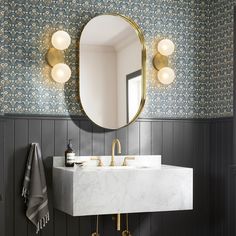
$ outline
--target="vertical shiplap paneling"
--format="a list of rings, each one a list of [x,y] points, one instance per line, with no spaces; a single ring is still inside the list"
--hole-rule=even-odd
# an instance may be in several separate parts
[[[211,150],[210,143],[210,127],[208,122],[204,122],[204,126],[203,139],[203,158],[203,167],[204,175],[203,173],[204,191],[204,196],[202,196],[203,201],[202,202],[203,206],[203,210],[201,214],[205,215],[204,216],[203,224],[202,226],[203,230],[203,234],[201,235],[208,236],[210,233],[209,227],[210,221],[209,217],[210,213],[210,206],[209,202],[211,201],[210,194],[210,184],[211,186],[210,177],[210,172],[209,174],[210,166],[210,148]]]
[[[230,155],[230,149],[226,147],[228,146],[226,142],[230,142],[229,137],[228,122],[229,121],[225,120],[221,127],[222,136],[221,141],[221,152],[220,150],[221,156],[221,171],[220,169],[221,174],[221,178],[222,180],[221,185],[222,187],[220,192],[221,196],[220,202],[221,200],[222,204],[220,209],[222,220],[222,235],[228,235],[228,225],[227,223],[229,219],[228,218],[228,211],[227,207],[228,201],[228,171],[231,159],[230,158],[229,153]]]
[[[68,130],[67,137],[72,140],[73,148],[74,152],[75,150],[76,155],[79,155],[79,138],[80,134],[79,131],[80,131],[78,127],[79,127],[79,121],[77,120],[68,120]],[[67,216],[67,235],[70,236],[78,236],[79,234],[79,217],[75,217],[68,215]]]
[[[172,165],[185,166],[184,159],[184,147],[185,145],[187,146],[188,144],[184,144],[184,121],[177,121],[173,122],[173,146]]]
[[[85,120],[81,121],[80,122],[80,154],[81,156],[86,155],[92,155],[92,145],[93,147],[92,140],[92,123],[88,121],[83,121]]]
[[[55,142],[54,153],[56,156],[64,156],[64,154],[66,147],[68,139],[67,134],[68,136],[68,124],[67,120],[55,120],[54,125],[54,134],[55,134],[54,138]]]
[[[229,194],[229,201],[228,205],[229,215],[229,223],[228,221],[229,229],[228,236],[235,235],[236,235],[236,226],[235,222],[236,216],[236,166],[234,165],[232,166],[230,166],[229,171],[230,171],[229,176],[229,185],[230,189]]]
[[[193,138],[194,142],[193,165],[194,171],[193,179],[194,189],[194,211],[193,209],[194,217],[194,235],[206,235],[204,231],[204,227],[206,223],[207,221],[208,223],[207,215],[203,215],[205,214],[205,207],[203,204],[207,199],[205,185],[208,179],[204,179],[204,164],[205,160],[204,151],[204,147],[209,144],[208,143],[206,139],[205,141],[205,126],[203,122],[196,122],[194,125],[194,134]]]
[[[14,224],[15,220],[14,213],[15,211],[14,206],[14,155],[15,129],[14,131],[15,123],[13,119],[7,119],[6,121],[5,119],[4,132],[4,168],[5,200],[5,232],[6,236],[14,236],[15,229]]]
[[[163,149],[162,156],[162,164],[171,164],[173,161],[174,152],[173,154],[174,147],[174,141],[173,143],[174,137],[174,122],[172,121],[163,121],[163,138],[162,145],[163,143],[162,151]],[[176,231],[175,230],[176,227],[175,218],[176,220],[175,216],[172,216],[172,212],[163,212],[162,215],[162,221],[163,223],[161,227],[161,231],[163,235],[169,235],[167,236],[175,235]],[[167,224],[163,222],[168,222],[168,224]],[[170,226],[171,224],[171,228]]]
[[[80,121],[80,155],[92,155],[92,145],[93,147],[92,140],[92,123],[88,121],[83,121]],[[89,235],[92,233],[91,224],[91,217],[89,216],[83,216],[85,217],[80,217],[79,224],[79,230],[80,236],[85,235]]]
[[[67,124],[67,120],[55,120],[55,128],[54,132],[55,136],[55,147],[54,154],[57,156],[63,156],[66,147],[67,139],[67,131],[68,127]],[[67,234],[67,219],[66,215],[62,212],[58,210],[54,209],[54,236],[66,236]]]
[[[29,144],[32,143],[39,143],[39,144],[41,148],[41,133],[42,129],[41,127],[42,121],[40,119],[37,119],[33,120],[29,120],[29,129],[28,133],[29,135],[28,140]]]
[[[103,230],[104,236],[117,235],[116,226],[116,216],[106,215],[105,215],[101,217],[103,221]],[[105,155],[111,156],[112,148],[112,142],[116,137],[116,131],[106,130],[104,140],[105,140],[104,147]],[[124,142],[122,136],[118,137],[121,143],[122,153],[125,154],[124,149]],[[124,129],[126,129],[125,127]]]
[[[214,200],[213,208],[216,216],[214,223],[214,228],[215,234],[220,236],[227,235],[231,235],[230,232],[229,221],[230,223],[229,213],[229,209],[234,208],[230,204],[230,194],[229,196],[230,190],[230,184],[231,180],[229,178],[230,174],[229,170],[232,163],[233,157],[233,152],[232,139],[233,131],[232,133],[233,127],[232,122],[226,119],[223,122],[218,120],[216,124],[217,134],[216,140],[217,146],[217,156],[216,163],[214,184],[215,188],[215,192],[217,196]]]
[[[52,155],[64,155],[65,146],[67,138],[72,138],[75,151],[81,155],[111,155],[111,142],[116,137],[120,139],[122,146],[122,154],[163,154],[163,163],[190,167],[194,167],[194,210],[181,212],[163,212],[147,214],[130,214],[130,229],[133,235],[155,236],[160,235],[166,236],[179,235],[193,235],[198,236],[215,235],[225,236],[227,229],[228,213],[226,209],[229,203],[227,193],[227,168],[230,164],[232,157],[232,120],[211,122],[211,127],[209,122],[195,121],[148,121],[142,120],[117,131],[106,131],[96,127],[88,120],[82,120],[26,118],[18,118],[5,120],[4,138],[5,142],[4,151],[4,173],[6,204],[5,212],[6,222],[6,236],[35,235],[34,230],[28,222],[25,216],[25,205],[20,195],[29,145],[30,142],[37,142],[41,144],[48,186],[51,218],[50,222],[40,234],[44,236],[61,236],[90,235],[94,228],[95,217],[84,217],[74,218],[56,210],[53,217],[51,175]],[[121,235],[116,230],[116,222],[109,216],[100,216],[100,225],[102,236]],[[209,213],[210,209],[212,218],[209,225]],[[211,201],[211,209],[208,207]],[[211,153],[211,163],[209,158]],[[125,218],[123,214],[123,224]]]
[[[4,119],[3,121],[0,117],[0,228],[3,235],[5,235],[5,194],[4,177]]]
[[[128,150],[128,128],[126,127],[119,129],[115,132],[113,131],[114,135],[116,132],[116,137],[120,140],[122,149],[121,151],[121,155],[127,155],[129,154],[127,150]],[[122,230],[126,229],[126,214],[122,214],[121,217],[121,226]],[[110,228],[114,228],[113,224],[112,226],[111,224]],[[116,231],[116,235],[119,235],[118,231],[117,233]],[[129,218],[129,215],[128,216]],[[111,230],[110,231],[111,233]]]
[[[139,155],[140,153],[140,122],[137,122],[132,124],[127,127],[128,131],[128,142],[127,151],[129,154],[130,155]]]
[[[184,121],[186,122],[183,122],[183,152],[182,163],[183,163],[185,167],[189,167],[192,168],[194,163],[193,163],[194,145],[194,138],[193,123],[188,121]]]
[[[34,143],[39,143],[39,144],[41,148],[41,121],[40,119],[37,119],[33,120],[29,120],[28,141],[29,144]],[[28,236],[34,236],[38,235],[36,233],[35,227],[29,220],[28,223]]]
[[[181,158],[183,166],[192,168],[193,166],[194,145],[194,139],[193,126],[192,122],[186,121],[184,121],[183,124],[183,147],[182,145],[183,150],[182,154],[182,158]],[[183,217],[183,221],[184,221],[186,226],[184,232],[187,235],[193,235],[193,227],[194,221],[192,211],[185,211]]]
[[[104,155],[105,151],[105,138],[104,129],[99,127],[95,125],[93,125],[92,132],[92,155]]]
[[[127,150],[128,150],[127,144],[128,146],[128,129],[129,128],[125,127],[123,128],[122,128],[116,131],[116,137],[120,140],[122,148],[121,152],[123,156],[128,154]],[[109,145],[109,141],[107,141],[115,135],[115,132],[111,132],[113,133],[110,136],[106,136],[106,146]]]
[[[231,231],[231,223],[230,225],[231,218],[230,214],[232,208],[234,211],[234,216],[236,215],[235,206],[235,202],[231,202],[231,197],[230,199],[231,193],[231,176],[230,178],[232,171],[231,173],[232,168],[234,151],[234,146],[233,131],[234,125],[232,121],[233,120],[228,119],[227,122],[226,128],[224,131],[226,135],[227,138],[225,142],[225,146],[223,147],[225,151],[226,163],[227,167],[227,176],[225,176],[226,180],[225,180],[227,187],[227,195],[226,200],[227,198],[226,205],[227,206],[225,206],[227,210],[226,215],[227,213],[227,225],[225,226],[227,229],[227,235],[235,235],[235,231]],[[236,221],[236,217],[233,217],[232,221]],[[235,192],[235,188],[236,190],[235,186],[236,186],[235,184],[233,188]],[[234,201],[236,201],[236,198],[234,198]]]
[[[140,122],[136,122],[128,126],[128,142],[127,151],[129,155],[139,155],[140,153],[140,148],[139,150],[140,144]],[[129,227],[131,231],[133,236],[139,236],[139,229],[140,223],[139,218],[139,214],[129,214],[129,223],[130,227]]]
[[[80,135],[80,131],[79,127],[80,125],[79,120],[68,120],[68,133],[67,136],[69,137],[67,138],[72,140],[73,150],[75,151],[76,155],[79,155],[80,153],[80,138],[79,140]]]
[[[172,165],[181,166],[185,166],[184,159],[184,121],[180,120],[176,121],[172,121],[173,133],[173,138],[172,149],[173,151],[171,161]],[[172,224],[171,223],[173,232],[177,235],[183,235],[185,234],[185,230],[183,227],[179,227],[179,225],[184,225],[186,220],[186,212],[184,211],[173,211],[175,212],[170,212],[168,215],[168,219],[171,220]]]
[[[15,220],[14,223],[15,235],[27,235],[27,225],[28,221],[25,215],[26,206],[25,205],[24,201],[21,196],[22,188],[22,186],[24,178],[25,168],[27,160],[27,156],[29,147],[28,136],[28,120],[26,119],[16,119],[15,122],[15,150],[14,171],[14,211]]]
[[[229,119],[219,120],[211,121],[210,130],[210,145],[211,149],[210,156],[210,209],[210,228],[211,234],[215,236],[233,235],[234,228],[230,222],[235,222],[235,215],[230,212],[234,207],[234,202],[232,202],[232,195],[234,195],[234,191],[231,190],[235,188],[235,179],[235,174],[230,171],[235,169],[231,166],[233,162],[233,120]]]
[[[216,188],[217,180],[217,164],[218,166],[217,159],[217,149],[218,151],[217,144],[217,136],[218,134],[217,123],[218,122],[214,121],[210,123],[210,144],[211,148],[210,153],[210,182],[211,180],[210,191],[211,201],[209,202],[210,206],[210,235],[216,235],[216,227],[218,227],[218,225],[215,225],[215,221],[216,222],[218,217],[216,213],[215,203],[217,202],[218,198],[217,196],[218,192]],[[197,189],[194,190],[197,191]],[[200,217],[199,215],[198,219]],[[197,171],[196,169],[195,172]]]
[[[151,154],[154,155],[162,155],[163,139],[163,122],[161,121],[152,121],[151,124],[151,148],[152,146]],[[150,236],[162,235],[162,231],[163,219],[162,214],[159,212],[152,212],[150,218]]]
[[[54,145],[55,147],[54,140],[54,120],[42,120],[42,138],[41,143],[42,147],[42,153],[44,164],[45,171],[48,190],[49,205],[50,219],[46,227],[42,230],[41,235],[44,236],[50,236],[54,235],[54,216],[53,201],[52,180],[52,168],[53,164],[52,162],[52,158],[54,154]]]
[[[112,142],[116,137],[116,132],[114,131],[108,131],[103,135],[105,135],[104,140],[105,140],[105,144],[104,148],[105,152],[105,155],[111,155],[112,149]],[[121,139],[119,139],[121,143],[122,152],[123,154],[124,146],[124,141]]]
[[[221,235],[225,235],[224,232],[224,226],[225,220],[224,220],[226,216],[225,214],[224,203],[225,200],[224,197],[225,192],[223,191],[225,190],[224,185],[224,174],[226,174],[227,172],[224,173],[224,167],[225,169],[224,163],[224,159],[225,155],[223,145],[224,145],[223,141],[224,129],[225,128],[224,125],[225,122],[221,122],[220,124],[218,121],[217,126],[218,134],[217,141],[217,145],[218,149],[217,154],[218,152],[217,160],[218,164],[217,165],[217,175],[218,179],[217,188],[219,190],[217,196],[218,194],[218,202],[219,202],[217,214],[219,218],[218,217],[218,222],[219,230],[217,233],[221,236]]]
[[[233,225],[235,225],[234,223],[236,219],[235,214],[236,216],[235,200],[236,202],[235,192],[236,188],[236,178],[235,173],[231,171],[234,170],[234,164],[232,167],[233,161],[233,149],[234,145],[233,136],[233,123],[231,120],[227,120],[227,125],[225,131],[224,131],[227,136],[226,142],[224,147],[226,156],[227,168],[226,184],[227,186],[227,198],[226,196],[227,201],[226,205],[227,213],[227,224],[226,226],[227,230],[227,234],[228,236],[236,234],[234,229],[236,228],[231,227],[233,221]],[[230,196],[233,195],[233,198]],[[234,212],[233,213],[233,214],[230,213]],[[233,185],[231,184],[234,183]]]
[[[215,217],[216,221],[214,222],[215,232],[215,236],[219,236],[223,235],[223,217],[224,212],[222,212],[222,198],[223,196],[221,190],[222,192],[222,186],[223,182],[222,175],[222,167],[223,169],[222,162],[222,124],[217,121],[216,122],[216,133],[217,131],[216,142],[217,154],[215,157],[215,174],[214,179],[215,193],[216,194],[214,203]]]
[[[150,155],[152,152],[152,140],[151,142],[152,136],[152,126],[151,122],[149,122],[141,121],[140,124],[139,129],[140,127],[140,142],[139,140],[140,146],[140,155]],[[151,229],[150,225],[151,217],[152,214],[148,213],[143,213],[139,215],[140,224],[139,222],[139,234],[142,235],[146,235],[144,234],[150,235],[150,231]]]
[[[140,122],[140,155],[151,155],[152,151],[152,126],[151,122],[147,122],[143,121],[144,122]]]
[[[162,164],[173,164],[173,127],[173,122],[171,121],[163,121],[163,128],[162,147]]]
[[[96,156],[97,155],[104,155],[105,151],[105,140],[104,129],[94,124],[93,123],[92,132],[92,155]],[[96,216],[91,216],[91,228],[92,232],[96,232]],[[99,232],[102,236],[104,231],[103,226],[103,217],[99,217]]]
[[[152,136],[151,140],[152,144],[152,155],[162,155],[163,141],[163,122],[161,121],[153,121],[152,123],[151,121],[152,127]]]

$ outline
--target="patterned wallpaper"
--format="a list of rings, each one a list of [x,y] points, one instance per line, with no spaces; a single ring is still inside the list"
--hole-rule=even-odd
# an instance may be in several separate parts
[[[48,0],[32,0],[24,1],[12,0],[4,2],[0,8],[0,14],[4,16],[0,22],[1,26],[0,36],[1,46],[1,56],[0,63],[1,67],[0,90],[1,111],[7,113],[74,115],[82,115],[78,95],[78,51],[77,46],[82,27],[93,17],[99,14],[110,12],[116,12],[131,17],[143,30],[147,44],[148,53],[147,92],[147,101],[141,117],[156,118],[195,118],[232,115],[232,4],[228,4],[228,1],[214,1],[176,0],[148,0],[144,1],[134,0],[65,0],[54,1]],[[45,61],[45,57],[52,33],[58,29],[64,29],[72,36],[72,44],[66,52],[66,59],[72,70],[72,77],[65,87],[52,81],[49,75],[49,67]],[[177,74],[176,80],[171,86],[163,87],[155,80],[156,74],[152,67],[152,58],[155,53],[156,40],[167,36],[175,42],[177,50],[171,59],[171,63]],[[221,46],[213,45],[213,41]]]
[[[210,18],[209,22],[210,36],[210,42],[209,46],[210,52],[209,59],[209,72],[210,77],[208,85],[208,92],[209,96],[208,101],[208,111],[210,117],[232,116],[233,112],[233,23],[234,25],[233,19],[234,17],[233,8],[236,3],[236,0],[216,0],[211,2],[210,9]]]
[[[4,82],[3,78],[4,66],[4,47],[4,5],[2,4],[0,4],[0,114],[3,113],[3,108],[4,98],[3,93],[4,95]]]

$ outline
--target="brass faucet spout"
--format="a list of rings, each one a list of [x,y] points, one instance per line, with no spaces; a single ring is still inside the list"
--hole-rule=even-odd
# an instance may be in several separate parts
[[[115,148],[117,143],[118,150],[117,150],[120,155],[121,151],[121,145],[119,139],[114,139],[112,143],[112,153],[110,166],[115,166],[114,158],[115,152]]]

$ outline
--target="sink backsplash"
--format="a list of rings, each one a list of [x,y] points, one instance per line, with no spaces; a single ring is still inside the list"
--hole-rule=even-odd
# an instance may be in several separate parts
[[[115,156],[115,165],[118,166],[122,166],[126,157],[131,157],[135,159],[133,160],[126,160],[126,162],[127,166],[144,167],[155,167],[160,168],[161,166],[161,155],[119,155]],[[100,156],[96,155],[98,156],[76,156],[75,158],[75,162],[85,162],[84,166],[91,167],[98,166],[98,160],[94,160],[95,158],[99,158],[101,160],[102,166],[109,166],[111,161],[111,156]],[[65,158],[62,156],[57,156],[53,157],[53,166],[56,167],[64,167],[65,165]]]

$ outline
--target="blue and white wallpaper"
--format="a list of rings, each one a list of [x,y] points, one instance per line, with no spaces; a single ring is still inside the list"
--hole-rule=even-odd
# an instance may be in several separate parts
[[[172,0],[147,0],[143,1],[137,0],[65,0],[54,1],[42,0],[13,0],[4,2],[0,7],[1,23],[0,39],[1,43],[0,54],[1,75],[0,80],[0,107],[2,112],[7,113],[66,115],[84,115],[79,104],[78,87],[78,41],[82,28],[90,19],[99,14],[114,12],[123,14],[132,18],[143,30],[148,49],[147,74],[147,101],[141,117],[154,118],[199,118],[225,116],[231,116],[233,109],[233,75],[233,3],[226,0],[220,1]],[[50,69],[45,60],[45,55],[49,47],[51,34],[58,29],[62,29],[68,32],[72,38],[72,44],[66,52],[66,60],[72,70],[72,77],[65,86],[55,83],[49,76]],[[176,52],[171,58],[171,64],[177,75],[175,82],[167,87],[161,86],[156,79],[156,73],[152,66],[152,58],[156,51],[156,41],[166,36],[173,40],[176,46]]]

